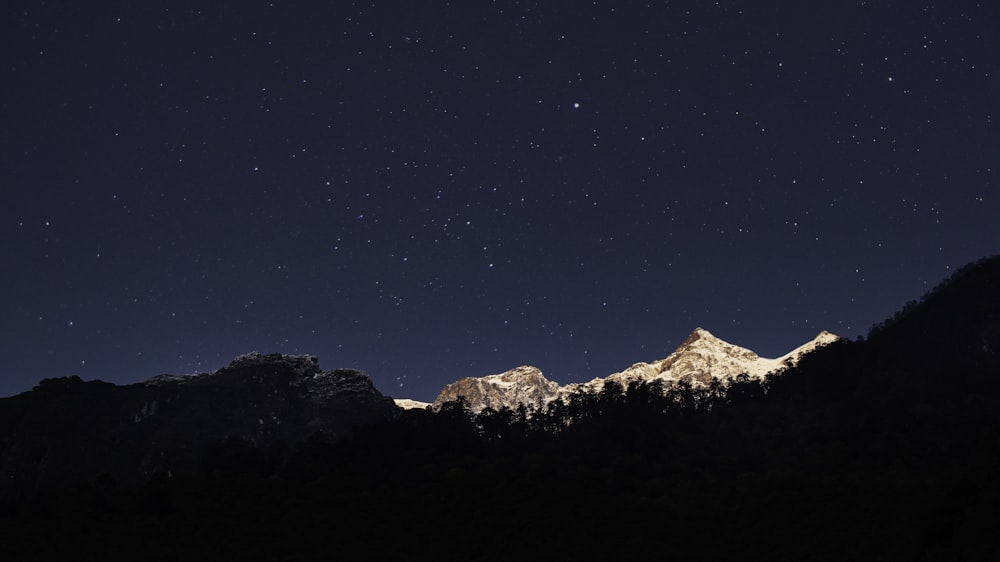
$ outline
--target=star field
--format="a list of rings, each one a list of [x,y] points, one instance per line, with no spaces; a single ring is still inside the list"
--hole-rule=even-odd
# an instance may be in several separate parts
[[[4,9],[0,223],[4,267],[0,396],[22,392],[46,377],[72,375],[127,384],[159,374],[212,371],[247,351],[318,354],[323,368],[364,368],[385,394],[429,401],[446,382],[532,364],[560,383],[584,381],[667,355],[697,326],[768,357],[780,355],[825,329],[851,339],[936,285],[954,268],[1000,250],[1000,203],[995,186],[1000,75],[996,54],[1000,8],[988,2],[913,3],[823,2],[797,5],[751,2],[481,2],[240,3],[236,5],[103,3],[100,8],[29,1]]]

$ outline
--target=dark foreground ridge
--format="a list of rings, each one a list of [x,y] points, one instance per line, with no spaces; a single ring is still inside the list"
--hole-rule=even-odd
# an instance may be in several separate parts
[[[668,560],[1000,560],[1000,372],[1000,259],[990,258],[964,268],[932,292],[875,328],[864,341],[833,343],[809,355],[782,375],[759,382],[744,378],[729,386],[677,387],[667,392],[655,385],[605,386],[600,394],[576,394],[528,417],[524,411],[486,409],[474,416],[458,402],[444,404],[440,412],[385,410],[349,435],[327,430],[296,437],[281,428],[298,415],[281,409],[280,425],[263,417],[275,407],[259,406],[265,439],[225,438],[205,447],[189,471],[134,484],[98,473],[93,479],[49,485],[36,494],[9,494],[0,505],[0,553],[5,559],[95,556],[170,560],[220,558],[305,560],[318,558],[462,560],[638,558]],[[89,393],[135,392],[129,415],[142,411],[156,385],[121,387],[61,379],[1,404],[4,465],[38,443],[37,434],[71,443],[95,438],[103,456],[140,437],[121,429],[112,435],[53,425],[57,422],[33,413],[59,404],[70,421],[114,427],[124,410],[96,423],[77,397]],[[222,391],[195,400],[194,389],[208,379],[170,386],[151,421],[174,406],[167,396],[191,394],[192,412],[236,412],[248,402]],[[291,381],[306,380],[298,372],[312,373],[309,360],[276,371],[255,359],[213,374],[243,381],[275,371]],[[312,396],[337,396],[305,383],[266,385],[279,404],[309,410]],[[167,416],[189,436],[207,422],[186,422]],[[140,440],[174,440],[165,421],[162,430]],[[50,467],[52,455],[37,453],[34,462]],[[365,390],[370,405],[381,408],[382,398]]]
[[[0,400],[0,491],[7,494],[66,487],[96,478],[126,484],[140,484],[154,478],[198,473],[202,464],[218,449],[240,444],[262,451],[298,440],[319,431],[334,441],[358,427],[398,415],[396,406],[376,390],[367,374],[354,370],[322,371],[316,357],[252,353],[235,358],[229,365],[213,373],[191,376],[159,376],[142,383],[124,386],[72,377],[44,380],[30,392]]]

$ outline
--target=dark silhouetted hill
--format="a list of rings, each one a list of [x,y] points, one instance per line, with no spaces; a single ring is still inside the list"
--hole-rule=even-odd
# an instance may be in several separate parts
[[[334,440],[358,426],[397,415],[397,408],[376,390],[367,374],[351,370],[321,371],[316,357],[253,353],[235,359],[230,365],[213,373],[196,376],[161,376],[140,384],[119,386],[99,381],[84,382],[77,377],[46,379],[29,392],[0,400],[0,492],[15,494],[90,482],[100,474],[118,483],[141,483],[155,477],[197,473],[209,457],[205,452],[240,443],[250,450],[303,439],[313,432],[322,431]]]

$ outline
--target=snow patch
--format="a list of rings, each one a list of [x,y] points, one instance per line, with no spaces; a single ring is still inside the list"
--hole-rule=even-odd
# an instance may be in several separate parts
[[[407,410],[412,409],[426,409],[432,406],[432,403],[425,402],[409,399],[394,399],[395,404],[399,407]]]

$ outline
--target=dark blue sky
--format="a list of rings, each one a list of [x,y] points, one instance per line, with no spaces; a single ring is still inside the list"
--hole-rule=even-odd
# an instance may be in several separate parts
[[[102,3],[100,8],[69,2],[24,2],[4,7],[0,50],[2,291],[0,397],[27,390],[44,377],[72,375],[124,383],[159,375],[209,371],[248,351],[316,354],[324,368],[365,368],[386,395],[430,400],[445,383],[532,363],[563,384],[606,375],[638,361],[664,358],[697,326],[768,357],[780,355],[825,329],[852,339],[928,290],[959,265],[1000,251],[1000,201],[996,186],[1000,6],[991,2],[397,2]]]

